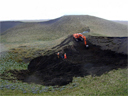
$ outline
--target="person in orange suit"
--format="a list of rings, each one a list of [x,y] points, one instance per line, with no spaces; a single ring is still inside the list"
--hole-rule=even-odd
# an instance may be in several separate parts
[[[64,59],[67,59],[66,52],[64,55]]]

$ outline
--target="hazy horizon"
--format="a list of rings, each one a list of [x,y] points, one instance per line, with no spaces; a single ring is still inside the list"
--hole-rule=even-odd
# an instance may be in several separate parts
[[[0,17],[0,21],[7,21],[14,20],[12,21],[19,20],[36,20],[49,19],[53,19],[66,15],[89,15],[94,16],[108,20],[120,20],[127,21],[128,19],[128,15],[126,10],[128,9],[128,5],[127,7],[128,1],[126,0],[89,0],[63,0],[65,1],[59,0],[24,0],[20,1],[14,0],[2,0],[0,4],[0,10],[1,14]]]
[[[19,21],[24,22],[28,21],[29,22],[35,21],[33,22],[44,21],[53,20],[61,17],[57,17],[58,18],[48,19],[31,19],[19,20],[21,19],[17,20],[19,19],[15,20],[0,20],[0,22],[15,21]],[[112,21],[124,21],[125,22],[126,21],[127,23],[128,20],[109,20]],[[66,16],[80,16],[78,15],[63,15]],[[102,17],[97,17],[100,18]],[[91,16],[90,14],[89,16]],[[62,17],[64,16],[60,16]],[[96,17],[95,15],[94,17]],[[102,19],[104,19],[103,17]],[[106,18],[105,20],[107,20]]]

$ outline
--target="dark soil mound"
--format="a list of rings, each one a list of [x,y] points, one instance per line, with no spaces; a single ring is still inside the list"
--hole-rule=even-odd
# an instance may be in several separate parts
[[[72,77],[77,76],[82,76],[83,74],[81,70],[79,69],[81,69],[81,65],[79,64],[74,64],[65,59],[61,58],[58,58],[56,54],[53,54],[49,56],[41,56],[36,58],[31,61],[28,67],[28,70],[32,73],[33,73],[39,78],[42,80],[44,85],[63,85],[67,84],[72,81]]]
[[[95,45],[100,46],[102,50],[109,50],[113,51],[117,53],[127,54],[128,56],[128,50],[127,52],[128,48],[128,37],[103,37],[99,36],[101,37],[95,36],[89,36],[88,38],[91,43]]]
[[[40,80],[41,80],[42,84],[47,85],[64,85],[69,83],[72,82],[73,77],[76,76],[84,76],[89,75],[89,74],[93,76],[96,75],[101,75],[113,69],[124,68],[127,66],[127,55],[122,54],[118,53],[108,50],[101,50],[99,46],[93,45],[89,42],[87,43],[91,46],[90,47],[89,49],[86,49],[83,43],[79,42],[75,42],[74,45],[64,47],[60,52],[61,54],[67,53],[67,59],[59,58],[58,59],[56,53],[53,54],[48,56],[41,56],[36,58],[32,60],[31,61],[28,67],[28,69],[30,72],[32,76],[34,76]],[[67,40],[68,42],[71,40],[67,39],[66,40],[57,46],[56,46],[52,49],[57,48],[59,48],[66,44]],[[33,82],[33,80],[29,78],[29,80],[27,78],[26,81],[29,81]]]
[[[107,43],[115,42],[117,42],[113,40],[118,40],[118,42],[124,40],[126,40],[126,38],[122,39],[123,38],[99,38],[99,46],[96,44],[95,43],[98,38],[94,38],[94,37],[90,40],[89,40],[91,37],[88,38],[87,42],[89,46],[89,47],[87,50],[85,47],[83,43],[84,42],[77,42],[74,40],[73,40],[72,36],[70,36],[67,38],[62,42],[56,46],[51,49],[55,50],[59,50],[59,51],[62,56],[65,52],[67,55],[67,59],[59,58],[57,56],[56,52],[53,52],[53,54],[49,54],[46,56],[40,56],[31,60],[28,66],[28,70],[21,70],[19,71],[15,70],[7,71],[12,73],[14,77],[15,77],[19,80],[30,83],[36,83],[46,85],[65,85],[70,83],[73,79],[73,77],[78,76],[87,76],[85,75],[99,76],[114,69],[122,68],[126,68],[127,64],[127,54],[124,54],[118,53],[114,50],[111,51],[112,47],[113,46],[105,47]],[[0,76],[6,77],[6,73],[4,74],[3,74]],[[102,49],[105,48],[107,49]],[[91,40],[91,44],[90,42]]]

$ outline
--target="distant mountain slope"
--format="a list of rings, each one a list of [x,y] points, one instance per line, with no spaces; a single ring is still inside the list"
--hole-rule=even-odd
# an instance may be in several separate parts
[[[115,20],[113,21],[121,24],[124,24],[128,26],[128,21],[123,21]]]
[[[93,16],[83,15],[75,15],[71,16],[73,15],[69,16],[63,16],[59,18],[52,20],[51,20],[44,22],[37,22],[35,23],[31,22],[27,23],[23,23],[18,26],[14,27],[10,30],[8,30],[3,34],[2,35],[3,41],[8,42],[27,42],[31,41],[32,42],[36,40],[51,40],[59,38],[64,36],[67,35],[75,33],[80,33],[89,29],[87,28],[90,28],[90,33],[94,35],[108,36],[113,37],[119,37],[128,36],[127,31],[127,26],[122,24],[121,24],[111,21],[99,18]]]
[[[70,31],[72,33],[71,31],[81,32],[85,30],[86,30],[87,27],[89,27],[92,33],[103,35],[110,36],[118,36],[116,37],[120,36],[118,37],[123,36],[127,36],[127,26],[122,24],[121,24],[111,21],[96,17],[92,16],[84,15],[75,15],[77,16],[73,15],[74,16],[70,15],[72,16],[64,16],[60,18],[53,20],[55,22],[49,23],[49,20],[48,22],[44,22],[50,25],[51,24],[50,28],[53,28],[55,31],[57,27],[64,30],[65,31]]]
[[[23,23],[19,21],[1,21],[0,24],[0,33],[2,33],[7,30],[16,26],[17,25]]]

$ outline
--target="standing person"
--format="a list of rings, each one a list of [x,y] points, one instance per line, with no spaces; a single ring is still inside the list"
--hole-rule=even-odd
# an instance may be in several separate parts
[[[60,57],[63,58],[64,58],[64,56],[61,52],[60,54]]]
[[[58,51],[57,56],[59,59],[59,55],[60,55]]]
[[[64,55],[64,59],[67,59],[66,52]]]

